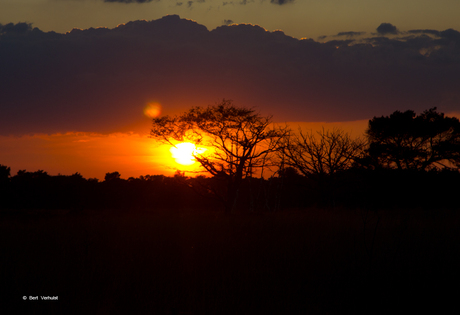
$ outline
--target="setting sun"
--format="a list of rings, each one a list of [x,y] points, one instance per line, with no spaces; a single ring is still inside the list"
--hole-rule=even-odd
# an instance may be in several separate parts
[[[195,159],[194,154],[200,153],[198,152],[202,150],[197,150],[196,146],[192,143],[186,142],[182,143],[180,143],[170,149],[171,154],[172,152],[172,157],[174,158],[177,163],[184,165],[191,165],[195,163]]]

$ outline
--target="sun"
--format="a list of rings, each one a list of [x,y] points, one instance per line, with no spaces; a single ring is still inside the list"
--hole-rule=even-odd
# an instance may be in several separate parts
[[[195,163],[196,161],[194,157],[194,154],[200,153],[199,151],[193,143],[185,142],[177,144],[170,149],[172,156],[178,164],[185,165],[191,165]]]

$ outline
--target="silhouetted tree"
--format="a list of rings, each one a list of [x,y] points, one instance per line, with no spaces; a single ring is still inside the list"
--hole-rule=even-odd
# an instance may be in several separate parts
[[[271,116],[263,117],[252,109],[234,106],[232,101],[224,100],[219,104],[205,108],[201,107],[195,107],[179,116],[172,117],[168,116],[153,119],[153,127],[151,131],[151,137],[160,142],[174,145],[178,142],[190,142],[207,149],[204,153],[195,154],[196,161],[201,165],[203,170],[226,183],[225,193],[220,195],[226,212],[231,212],[236,202],[242,179],[253,174],[256,169],[268,165],[272,154],[277,150],[281,139],[286,136],[288,132],[287,128],[272,127]]]
[[[294,168],[305,176],[334,174],[339,171],[342,171],[350,167],[356,158],[360,156],[365,147],[365,143],[361,138],[352,139],[350,135],[342,130],[338,129],[334,129],[331,131],[323,129],[321,131],[317,131],[316,134],[312,131],[306,132],[299,130],[299,134],[293,134],[285,140],[282,152],[283,156],[284,164]]]
[[[0,209],[5,208],[8,206],[8,195],[10,194],[9,190],[10,172],[11,171],[10,167],[5,166],[0,164]]]
[[[10,175],[11,168],[0,164],[0,181],[5,181],[9,179]]]
[[[309,195],[312,201],[315,199],[323,205],[329,205],[336,206],[335,198],[338,182],[335,175],[351,167],[356,159],[361,155],[365,147],[365,140],[358,138],[354,139],[347,133],[341,129],[325,130],[324,127],[321,131],[313,132],[314,131],[303,132],[300,128],[298,133],[286,138],[280,157],[285,165],[294,168],[308,178],[308,187],[313,193]]]
[[[110,173],[106,173],[104,180],[107,182],[110,181],[120,179],[121,175],[119,172],[114,172]]]
[[[399,169],[424,170],[455,165],[458,169],[460,165],[460,121],[454,117],[447,117],[442,113],[436,112],[436,108],[432,108],[417,116],[414,111],[410,110],[404,112],[396,111],[389,116],[375,117],[369,121],[369,126],[366,132],[369,143],[366,162],[371,165]],[[449,161],[453,165],[446,165]]]

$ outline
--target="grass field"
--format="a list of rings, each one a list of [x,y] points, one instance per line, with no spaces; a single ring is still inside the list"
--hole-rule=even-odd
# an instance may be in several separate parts
[[[245,214],[225,215],[212,211],[172,210],[140,211],[127,213],[110,211],[74,214],[66,212],[35,212],[1,216],[0,229],[2,314],[374,314],[413,313],[430,310],[437,314],[458,313],[460,251],[459,214],[455,211],[403,211],[325,210],[312,209],[269,214]],[[43,296],[59,296],[59,301],[23,301],[23,296]]]

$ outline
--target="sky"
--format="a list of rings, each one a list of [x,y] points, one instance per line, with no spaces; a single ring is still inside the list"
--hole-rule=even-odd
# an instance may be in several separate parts
[[[281,29],[290,36],[297,38],[316,38],[323,35],[333,35],[344,31],[373,32],[380,23],[391,23],[404,30],[423,28],[441,30],[452,28],[459,30],[460,22],[458,15],[460,4],[457,0],[288,0],[194,0],[74,0],[0,0],[0,23],[28,22],[44,31],[52,31],[64,33],[74,28],[105,27],[112,28],[120,24],[136,20],[154,20],[169,14],[177,14],[183,18],[195,20],[211,30],[229,21],[240,24],[247,23],[260,25],[270,31]]]
[[[0,164],[11,167],[13,176],[20,168],[29,171],[44,170],[53,175],[80,173],[84,176],[102,179],[107,172],[119,171],[123,178],[157,174],[171,175],[179,165],[170,157],[169,148],[158,146],[148,137],[152,114],[169,115],[179,114],[194,106],[206,106],[230,98],[236,106],[254,107],[263,115],[272,115],[275,122],[308,128],[341,127],[357,136],[362,135],[370,118],[410,109],[418,113],[433,107],[451,116],[460,116],[460,26],[458,1],[403,1],[267,0],[263,1],[71,0],[0,0]]]

